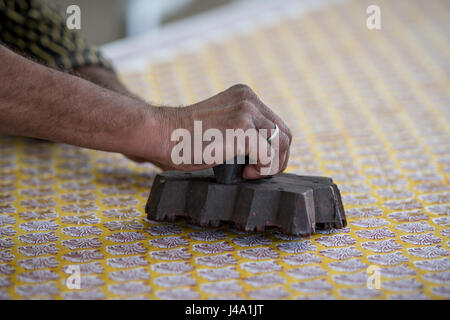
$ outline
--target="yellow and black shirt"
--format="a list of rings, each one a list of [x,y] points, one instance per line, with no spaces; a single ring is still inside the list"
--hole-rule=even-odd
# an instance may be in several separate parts
[[[44,1],[34,0],[0,0],[0,43],[22,54],[33,58],[51,67],[66,70],[72,70],[78,67],[88,65],[99,65],[111,69],[111,65],[101,54],[98,48],[88,45],[80,34],[75,30],[70,30],[66,27],[65,14],[48,5]]]

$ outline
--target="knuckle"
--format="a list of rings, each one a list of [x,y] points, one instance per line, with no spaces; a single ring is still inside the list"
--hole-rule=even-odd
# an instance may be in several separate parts
[[[253,128],[253,123],[252,119],[246,116],[241,116],[237,119],[236,123],[238,127],[244,130],[244,131],[248,129]]]
[[[255,111],[256,107],[255,108],[254,104],[247,100],[241,100],[237,105],[238,110],[243,114],[248,115],[253,115]]]
[[[253,91],[248,85],[242,84],[237,84],[233,86],[230,89],[236,98],[241,100],[252,99],[255,95]]]

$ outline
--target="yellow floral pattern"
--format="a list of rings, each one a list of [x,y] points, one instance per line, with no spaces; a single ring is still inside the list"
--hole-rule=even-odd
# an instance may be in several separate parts
[[[138,94],[159,104],[188,104],[207,97],[236,83],[247,83],[289,124],[295,136],[288,171],[303,174],[331,176],[340,187],[349,223],[344,229],[321,232],[309,238],[291,237],[273,231],[262,234],[249,234],[228,228],[206,229],[185,223],[164,223],[147,220],[143,209],[157,169],[148,164],[138,165],[119,155],[83,149],[66,145],[5,136],[0,137],[0,299],[52,298],[57,299],[112,299],[135,298],[160,299],[446,299],[450,298],[450,190],[449,81],[448,2],[443,1],[378,1],[382,11],[382,30],[367,30],[365,10],[370,3],[363,1],[340,2],[306,14],[292,15],[276,22],[205,44],[193,52],[181,52],[164,61],[150,61],[142,72],[123,72],[122,79]],[[67,282],[74,269],[81,272],[80,289],[70,289]],[[379,288],[368,285],[375,274],[379,276]]]

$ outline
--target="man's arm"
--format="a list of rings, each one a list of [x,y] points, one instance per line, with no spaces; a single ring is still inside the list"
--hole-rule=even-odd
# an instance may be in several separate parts
[[[4,64],[0,70],[0,132],[62,142],[88,148],[121,153],[150,161],[163,168],[189,171],[205,169],[216,164],[173,164],[170,153],[177,142],[170,140],[172,132],[179,128],[187,129],[192,134],[194,130],[194,121],[202,121],[204,131],[214,128],[222,132],[224,137],[226,129],[273,129],[276,123],[280,129],[279,162],[276,173],[284,170],[287,165],[292,135],[286,124],[265,105],[261,101],[251,89],[244,85],[236,85],[208,99],[183,108],[161,107],[151,106],[130,95],[124,87],[112,73],[96,74],[87,77],[101,84],[102,86],[73,75],[54,70],[26,59],[0,45],[0,60]],[[251,179],[261,178],[261,161],[257,158],[258,163],[247,166],[243,173],[244,178]],[[250,147],[247,141],[245,148],[247,153]],[[226,144],[234,144],[234,141],[226,141]]]
[[[10,134],[26,136],[67,143],[89,148],[123,153],[140,156],[143,144],[147,146],[147,159],[158,158],[156,153],[159,149],[157,144],[161,137],[159,113],[157,108],[149,106],[135,99],[98,86],[93,83],[72,75],[54,70],[24,58],[0,45],[0,59],[2,65],[0,73],[0,131]],[[142,141],[147,137],[153,137],[146,141]]]
[[[87,65],[85,66],[78,67],[71,71],[73,75],[79,76],[98,85],[102,87],[116,92],[122,94],[129,96],[138,100],[142,100],[141,99],[129,91],[125,86],[119,79],[114,71],[114,70],[98,65]]]

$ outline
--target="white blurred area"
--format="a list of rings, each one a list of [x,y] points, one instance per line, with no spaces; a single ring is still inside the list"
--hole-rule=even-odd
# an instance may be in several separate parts
[[[246,33],[259,26],[273,24],[282,19],[297,18],[301,14],[341,0],[94,0],[45,0],[58,5],[62,10],[73,3],[81,8],[81,31],[90,43],[98,45],[104,54],[114,65],[117,70],[131,72],[145,68],[149,61],[169,59],[172,55],[178,52],[192,52],[201,47],[204,43],[219,42],[233,34],[239,33]]]
[[[100,45],[120,39],[151,32],[157,32],[162,26],[215,9],[235,1],[246,1],[244,0],[94,0],[44,0],[49,3],[53,4],[64,10],[70,5],[74,4],[79,6],[81,10],[81,31],[90,43]]]
[[[169,14],[174,12],[178,9],[183,7],[189,4],[190,0],[163,0],[165,1],[157,0],[130,0],[126,12],[126,36],[133,36],[141,34],[150,30],[156,30],[162,25],[164,17]]]

